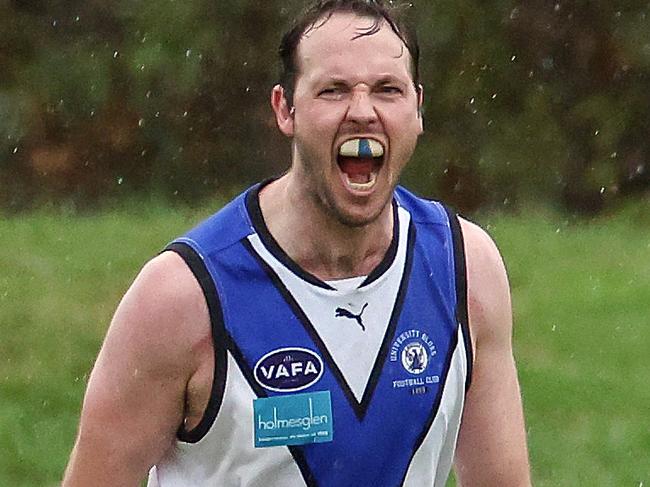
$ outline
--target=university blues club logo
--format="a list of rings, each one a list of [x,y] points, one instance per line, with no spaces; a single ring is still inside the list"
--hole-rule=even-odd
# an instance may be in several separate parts
[[[437,353],[435,344],[427,334],[415,329],[402,332],[392,343],[390,351],[390,362],[395,364],[399,376],[394,379],[392,383],[393,388],[398,389],[404,388],[409,389],[414,395],[427,393],[427,385],[439,384],[440,376],[431,373],[431,365]]]

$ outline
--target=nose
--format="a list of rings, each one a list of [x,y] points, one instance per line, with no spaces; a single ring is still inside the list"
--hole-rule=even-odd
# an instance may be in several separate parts
[[[361,124],[370,124],[376,121],[378,117],[370,94],[365,89],[353,92],[345,119]]]

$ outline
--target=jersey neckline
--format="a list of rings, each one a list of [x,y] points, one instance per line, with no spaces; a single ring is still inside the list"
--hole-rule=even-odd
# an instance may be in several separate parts
[[[336,291],[334,287],[321,279],[305,270],[290,257],[282,248],[270,232],[263,217],[259,200],[260,190],[276,179],[269,179],[250,188],[245,198],[245,205],[254,229],[259,236],[263,244],[275,258],[300,278],[313,285],[327,290]],[[361,288],[370,284],[380,278],[391,266],[397,254],[399,239],[398,205],[394,196],[392,200],[393,214],[393,234],[391,242],[383,258],[377,266],[372,270],[357,288]]]

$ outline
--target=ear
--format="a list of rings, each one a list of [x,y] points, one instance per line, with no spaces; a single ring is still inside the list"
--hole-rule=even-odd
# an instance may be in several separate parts
[[[422,85],[418,83],[418,90],[417,94],[418,98],[418,115],[420,128],[419,133],[423,133],[424,129],[423,122],[423,112],[422,114],[424,99],[424,90]]]
[[[292,137],[294,133],[294,118],[292,110],[288,105],[284,90],[280,85],[275,85],[272,91],[271,98],[271,105],[275,114],[276,120],[279,129],[286,137]]]

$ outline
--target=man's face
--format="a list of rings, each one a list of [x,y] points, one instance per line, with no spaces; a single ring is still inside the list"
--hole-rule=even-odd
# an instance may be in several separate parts
[[[319,206],[341,223],[352,226],[365,225],[375,220],[389,203],[401,172],[413,153],[422,125],[419,113],[420,99],[415,89],[410,69],[410,55],[404,44],[385,22],[375,34],[357,37],[360,33],[367,32],[374,20],[352,14],[334,14],[327,22],[310,31],[302,38],[297,51],[298,72],[293,97],[295,111],[285,133],[293,137],[293,169],[302,186]],[[379,157],[360,157],[350,156],[359,145],[358,138],[363,147],[371,146],[373,155],[384,153]]]

